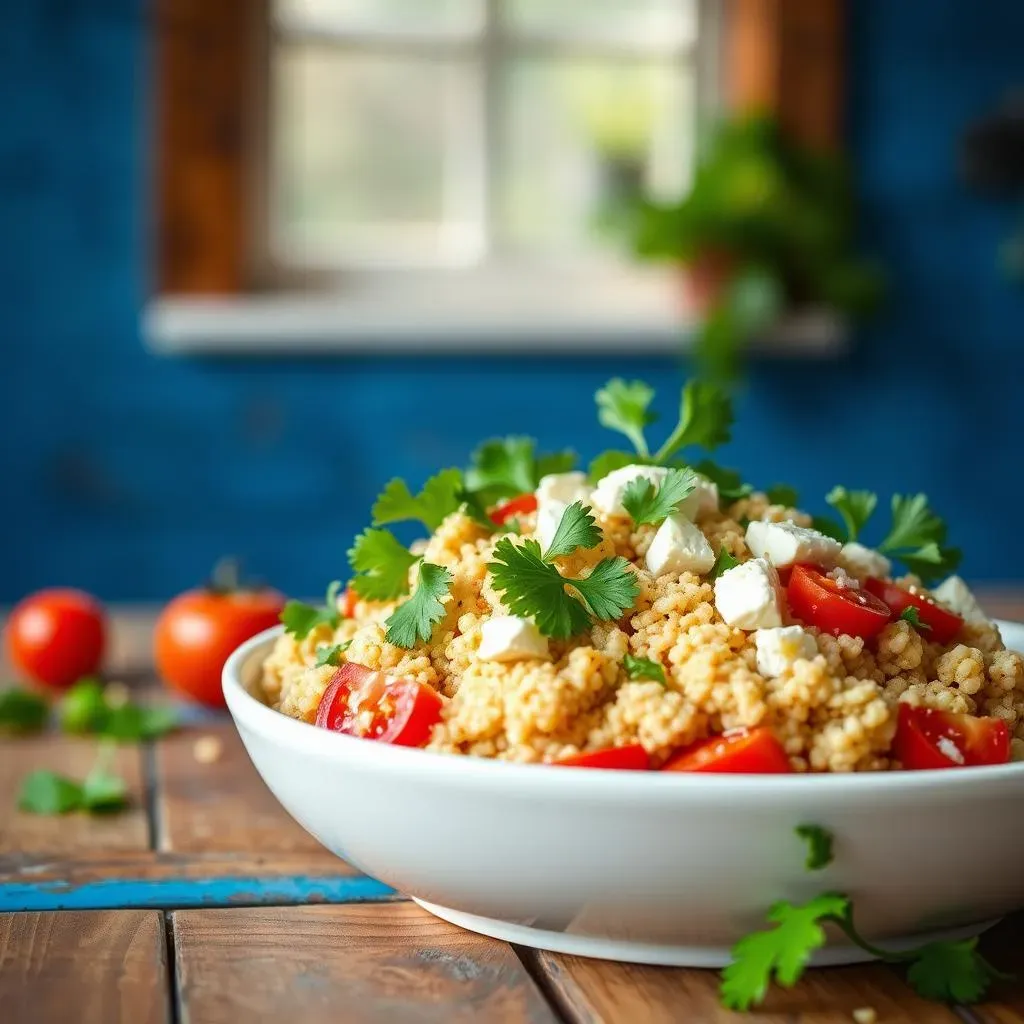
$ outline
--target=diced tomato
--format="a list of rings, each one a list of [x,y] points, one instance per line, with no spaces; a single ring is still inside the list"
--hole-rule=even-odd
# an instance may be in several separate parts
[[[345,618],[354,618],[356,605],[359,599],[358,595],[350,585],[345,591],[342,609],[342,612]]]
[[[928,628],[925,632],[926,638],[944,645],[950,643],[958,634],[965,623],[962,618],[921,594],[915,593],[895,583],[869,576],[864,585],[867,590],[879,598],[898,616],[909,606],[917,609],[919,620]]]
[[[889,607],[877,597],[860,587],[843,586],[813,567],[805,565],[795,565],[785,592],[791,613],[802,621],[834,635],[847,634],[869,639],[877,635],[893,617]]]
[[[1007,724],[1000,719],[959,714],[899,704],[897,731],[892,750],[905,769],[918,770],[1001,764],[1009,762],[1011,737]]]
[[[763,727],[752,729],[738,729],[698,742],[675,753],[662,769],[668,771],[723,773],[778,774],[792,772],[787,755],[779,742],[769,728]]]
[[[629,770],[649,770],[649,757],[643,746],[639,744],[617,747],[611,747],[575,755],[552,762],[557,765],[593,768]]]
[[[355,663],[345,663],[335,672],[318,706],[316,724],[329,730],[390,744],[414,747],[426,746],[434,725],[440,720],[443,704],[441,696],[429,686],[408,679],[391,679],[384,674]]]
[[[490,518],[496,525],[502,525],[508,520],[516,516],[532,513],[537,510],[538,504],[535,494],[527,493],[511,499],[495,508],[490,514]]]

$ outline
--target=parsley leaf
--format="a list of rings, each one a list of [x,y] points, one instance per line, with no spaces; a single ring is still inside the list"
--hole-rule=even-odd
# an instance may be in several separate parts
[[[569,580],[570,585],[580,594],[592,615],[598,620],[607,621],[618,619],[633,606],[640,592],[629,563],[625,558],[618,556],[613,558],[606,558],[596,564],[588,577]]]
[[[365,599],[379,601],[393,600],[409,592],[409,570],[418,560],[389,530],[367,528],[358,536],[348,554],[350,564],[357,574],[351,579],[350,584],[357,594]]]
[[[716,484],[721,499],[728,501],[735,501],[749,496],[753,491],[753,487],[749,484],[743,482],[741,476],[737,471],[720,466],[710,460],[703,460],[695,466],[696,471]]]
[[[28,690],[16,687],[11,687],[0,692],[0,731],[15,733],[28,733],[41,731],[46,724],[49,713],[47,701],[41,696]]]
[[[316,652],[316,658],[315,667],[321,667],[327,666],[338,667],[341,663],[341,657],[351,645],[351,640],[340,644],[330,645],[322,644],[317,647]]]
[[[732,423],[734,418],[731,401],[727,393],[717,385],[706,381],[692,380],[685,385],[682,393],[679,422],[670,436],[654,456],[657,463],[665,463],[676,451],[689,446],[699,446],[709,451],[730,440]]]
[[[485,442],[471,456],[472,465],[465,474],[465,486],[468,491],[478,496],[484,505],[493,504],[502,498],[514,497],[535,490],[540,478],[545,475],[570,471],[576,463],[576,455],[570,451],[539,455],[535,453],[536,442],[532,438],[511,436],[501,439],[492,439]]]
[[[23,780],[18,799],[19,810],[41,815],[52,815],[61,814],[80,809],[83,805],[83,792],[80,784],[72,780],[47,770],[38,770],[31,773]]]
[[[835,486],[826,496],[826,502],[840,514],[846,529],[846,537],[842,539],[848,542],[856,541],[860,532],[872,514],[877,504],[877,495],[872,492],[864,490],[848,491],[845,487]]]
[[[643,381],[628,382],[616,377],[596,392],[595,397],[598,408],[598,418],[601,425],[621,433],[628,437],[638,453],[645,458],[650,454],[644,433],[645,427],[656,420],[656,414],[648,411],[655,391]]]
[[[430,532],[435,531],[448,516],[459,509],[463,502],[463,480],[461,471],[457,469],[444,469],[428,479],[419,493],[413,497],[404,480],[397,478],[391,480],[373,505],[372,514],[374,526],[410,520],[422,522]]]
[[[645,459],[634,453],[617,450],[608,450],[596,457],[590,464],[588,468],[588,478],[592,483],[596,483],[605,476],[614,471],[629,465],[648,464],[651,460]]]
[[[58,720],[63,731],[72,734],[96,734],[123,742],[137,742],[155,739],[175,729],[179,723],[178,711],[168,706],[146,706],[123,700],[116,703],[108,698],[107,690],[98,679],[84,678],[77,683],[64,695],[58,706]]]
[[[86,777],[82,785],[82,808],[94,813],[106,813],[122,809],[127,804],[127,788],[124,780],[111,772],[108,766],[108,757],[102,752],[96,764]]]
[[[744,1011],[764,1000],[773,975],[781,986],[790,987],[800,978],[812,953],[824,944],[826,936],[822,926],[823,921],[840,917],[846,913],[849,903],[847,897],[834,893],[825,893],[802,905],[795,905],[785,901],[778,902],[769,910],[768,919],[776,927],[745,936],[733,947],[731,963],[723,970],[720,992],[722,1003],[730,1009]]]
[[[900,619],[909,623],[919,631],[931,630],[931,626],[924,622],[920,619],[919,610],[915,607],[911,605],[903,609],[899,616]]]
[[[890,554],[904,563],[910,571],[915,573],[926,583],[954,571],[962,557],[959,549],[944,546],[946,531],[945,523],[929,508],[926,494],[920,494],[905,496],[897,494],[892,497],[892,528],[878,547],[879,552]]]
[[[896,556],[905,564],[909,571],[919,576],[926,584],[939,578],[952,574],[959,566],[962,555],[961,549],[941,546],[934,542],[930,542],[915,551],[902,553]]]
[[[845,530],[843,525],[828,517],[822,516],[812,516],[812,528],[841,543],[845,543],[847,531]]]
[[[569,555],[578,548],[592,548],[602,541],[602,533],[589,509],[584,509],[582,502],[577,501],[565,509],[550,544],[542,557],[547,561]]]
[[[776,505],[780,505],[792,508],[797,506],[799,502],[799,494],[797,490],[791,486],[782,484],[777,484],[768,488],[766,493],[769,503]]]
[[[446,568],[427,562],[421,562],[419,566],[417,584],[413,594],[386,619],[386,638],[389,643],[406,649],[411,648],[419,641],[426,642],[430,640],[435,625],[443,618],[445,611],[442,601],[449,593],[453,578]]]
[[[654,681],[667,686],[666,678],[663,666],[658,662],[647,658],[636,656],[628,653],[624,656],[623,664],[631,681]]]
[[[650,480],[638,477],[630,481],[623,494],[622,503],[633,519],[636,525],[647,523],[657,525],[678,511],[678,506],[695,488],[697,481],[693,471],[688,469],[671,469],[659,487],[655,487]]]
[[[795,830],[797,835],[807,842],[808,848],[806,863],[807,870],[812,871],[822,870],[833,861],[833,835],[822,827],[815,825],[800,825]]]
[[[298,640],[302,640],[315,628],[320,625],[326,625],[336,629],[342,617],[337,605],[337,596],[341,586],[340,581],[333,581],[327,589],[324,606],[312,606],[296,600],[288,601],[280,615],[280,620],[285,626],[286,632],[291,634]]]
[[[109,708],[102,683],[98,679],[87,677],[76,682],[61,699],[58,706],[58,719],[63,732],[81,734],[94,732],[101,728],[108,716]]]
[[[734,568],[740,564],[740,560],[734,557],[723,545],[720,549],[714,564],[707,576],[709,582],[716,579],[730,569]]]
[[[1010,977],[995,969],[976,949],[977,937],[961,941],[928,943],[915,952],[915,959],[907,971],[907,980],[921,997],[943,1002],[969,1004],[978,1002],[994,980]]]

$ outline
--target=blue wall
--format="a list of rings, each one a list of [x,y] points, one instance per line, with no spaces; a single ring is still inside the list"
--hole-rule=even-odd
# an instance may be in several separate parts
[[[47,583],[79,584],[111,599],[161,598],[198,580],[218,555],[233,551],[284,589],[309,594],[342,569],[346,546],[379,486],[394,472],[419,480],[435,465],[461,463],[478,438],[497,433],[530,430],[548,447],[570,442],[588,454],[612,439],[593,423],[590,394],[613,373],[674,380],[678,371],[672,359],[440,359],[232,362],[160,359],[146,354],[139,339],[138,316],[147,288],[146,196],[149,74],[143,8],[134,0],[8,0],[0,45],[0,218],[7,244],[0,253],[0,294],[5,299],[0,368],[0,525],[0,602]],[[907,3],[855,0],[851,137],[865,201],[864,233],[869,246],[888,261],[896,287],[888,317],[860,335],[851,358],[827,364],[760,364],[744,397],[736,440],[725,457],[761,481],[787,480],[819,493],[834,483],[929,491],[968,553],[964,572],[979,579],[1024,578],[1024,554],[1015,517],[1024,500],[1019,448],[1020,388],[1024,380],[1024,297],[995,272],[996,248],[1010,225],[1010,210],[967,194],[955,180],[954,141],[968,122],[996,102],[1019,70],[1024,6],[1015,0],[979,5],[953,0]]]

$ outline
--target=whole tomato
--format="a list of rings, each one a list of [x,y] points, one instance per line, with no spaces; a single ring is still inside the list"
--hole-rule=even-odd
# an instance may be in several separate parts
[[[97,600],[82,591],[66,588],[40,590],[14,607],[5,629],[6,650],[15,668],[34,681],[58,688],[68,688],[79,679],[97,672],[101,665],[106,641],[106,621],[103,608]]]
[[[221,673],[226,660],[235,649],[254,635],[277,624],[286,599],[280,593],[267,587],[250,588],[237,584],[229,573],[225,583],[223,571],[208,586],[186,592],[175,598],[165,607],[156,624],[154,643],[155,662],[159,673],[168,685],[195,700],[210,706],[225,706],[221,685]]]

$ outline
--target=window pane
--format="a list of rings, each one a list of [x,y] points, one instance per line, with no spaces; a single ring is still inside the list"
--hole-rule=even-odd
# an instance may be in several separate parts
[[[505,101],[508,108],[502,160],[501,218],[505,242],[514,247],[568,249],[593,247],[597,236],[596,221],[615,196],[642,184],[662,195],[674,193],[685,185],[693,157],[694,119],[690,70],[677,64],[535,59],[512,60],[505,75]]]
[[[342,28],[387,30],[438,31],[475,28],[482,21],[481,0],[276,0],[275,13],[287,24],[289,18]]]
[[[479,150],[474,136],[476,91],[470,69],[452,62],[340,52],[325,48],[296,47],[279,50],[275,66],[273,165],[271,173],[272,215],[275,243],[291,257],[314,263],[338,261],[371,262],[435,261],[456,258],[468,245],[479,244]]]
[[[696,38],[696,0],[506,0],[508,21],[514,29],[577,34],[584,36],[632,41],[675,42],[689,42]]]

